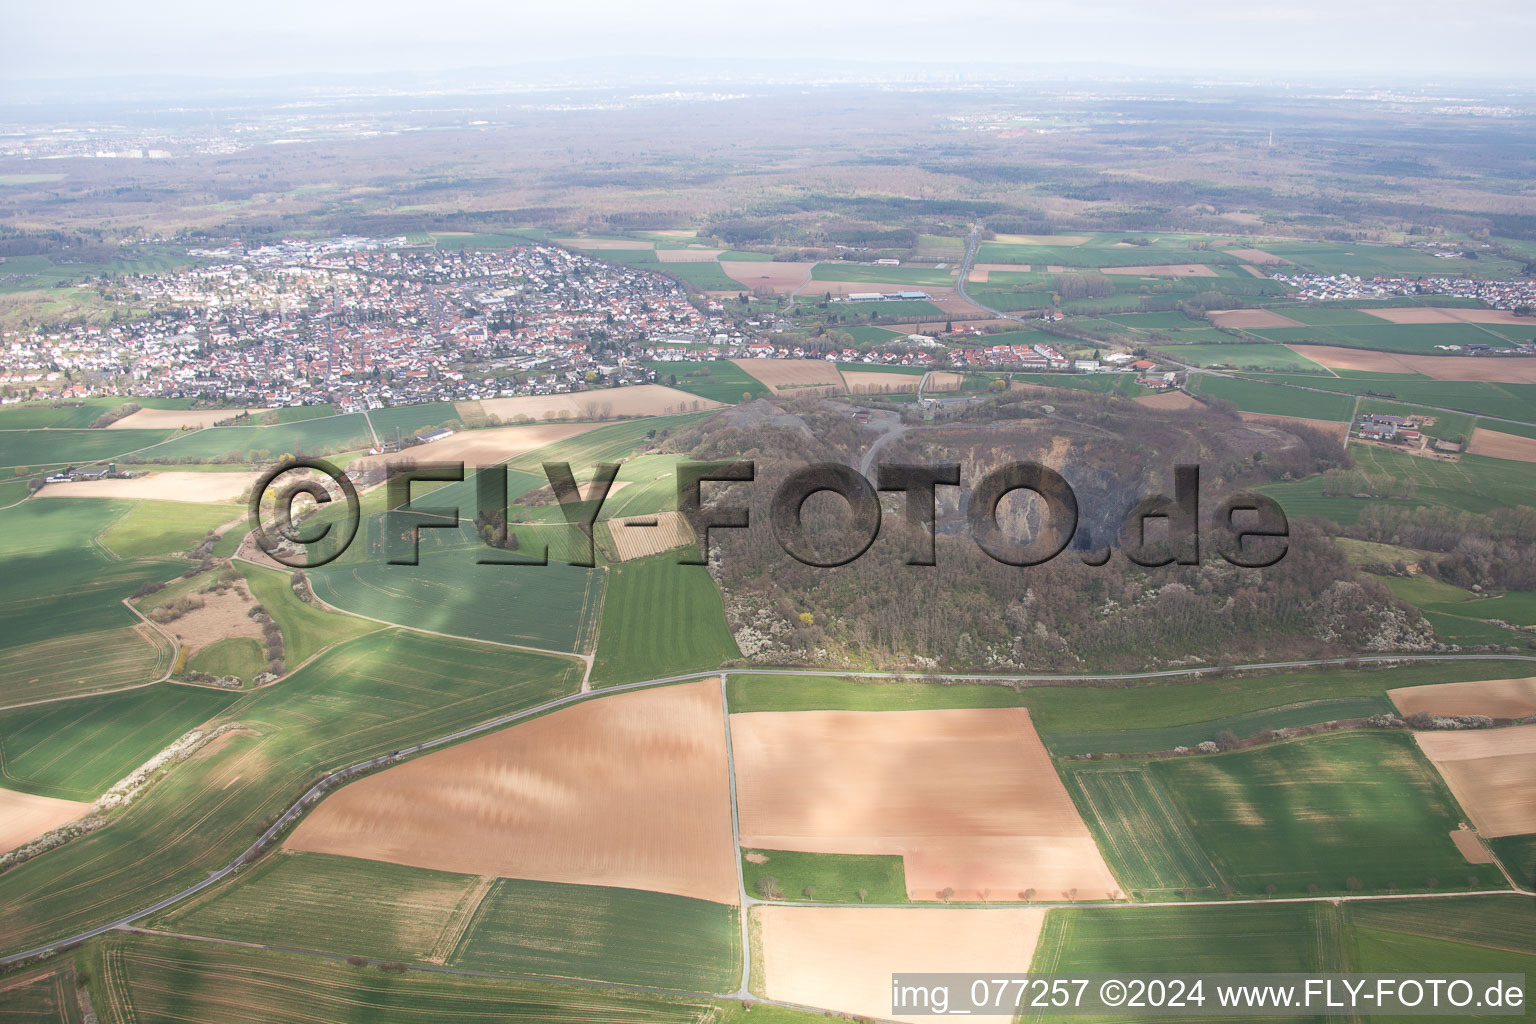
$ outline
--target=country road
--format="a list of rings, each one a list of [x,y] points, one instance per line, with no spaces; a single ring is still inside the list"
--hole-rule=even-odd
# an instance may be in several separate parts
[[[976,681],[1041,685],[1082,682],[1164,678],[1227,671],[1251,671],[1343,665],[1478,660],[1536,661],[1536,655],[1470,654],[1421,654],[1267,662],[1228,666],[1206,666],[1131,673],[1098,673],[1059,675],[998,675],[958,673],[914,673],[818,670],[798,668],[736,668],[691,672],[569,694],[527,709],[504,715],[337,770],[314,784],[241,854],[197,883],[141,909],[88,930],[0,958],[0,969],[63,946],[70,946],[122,927],[203,891],[252,861],[262,849],[330,789],[372,770],[436,748],[494,730],[574,704],[608,695],[719,675],[755,674],[949,681]],[[1291,902],[1407,898],[1386,895],[1294,898]],[[1271,900],[1220,900],[1220,904],[1272,902]],[[1131,908],[1155,904],[1118,903],[1104,905]],[[744,906],[761,903],[743,891]],[[1536,896],[1520,889],[1521,895]]]

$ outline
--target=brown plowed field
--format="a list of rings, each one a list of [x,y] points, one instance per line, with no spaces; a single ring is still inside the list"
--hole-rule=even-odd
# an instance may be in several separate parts
[[[804,389],[812,387],[831,387],[842,393],[846,387],[842,377],[834,363],[824,360],[747,358],[730,360],[738,367],[768,387],[776,394],[788,392],[794,394],[805,393]]]
[[[741,842],[744,847],[834,853],[900,854],[904,857],[909,897],[930,900],[947,887],[964,899],[986,892],[1015,894],[1026,889],[1053,892],[1075,889],[1099,899],[1117,887],[1023,709],[864,712],[837,711],[732,715],[731,724],[736,761]]]
[[[1298,322],[1272,311],[1260,309],[1238,309],[1236,310],[1213,310],[1208,313],[1209,318],[1215,326],[1244,329],[1292,328],[1305,326]]]
[[[440,441],[410,448],[403,452],[368,456],[355,460],[350,466],[358,468],[413,459],[418,463],[433,462],[463,462],[471,466],[490,466],[541,447],[594,429],[598,423],[564,423],[515,426],[458,432]]]
[[[857,394],[907,392],[915,391],[922,375],[891,373],[872,371],[861,371],[843,370],[842,376],[851,393]]]
[[[1525,462],[1536,462],[1536,439],[1476,427],[1468,451],[1473,454]]]
[[[720,261],[721,270],[729,277],[741,283],[745,289],[768,287],[779,293],[792,292],[809,282],[813,263],[805,262],[800,263],[772,261]],[[864,290],[877,290],[871,286]]]
[[[225,638],[247,637],[261,642],[263,638],[262,628],[247,614],[256,602],[247,594],[242,595],[233,588],[219,593],[190,595],[204,601],[203,607],[194,609],[176,619],[160,625],[160,629],[176,638],[181,645],[194,652]]]
[[[938,1017],[892,1014],[891,974],[898,971],[999,974],[1028,972],[1046,911],[1032,908],[981,909],[822,907],[761,906],[751,912],[761,926],[763,990],[769,998],[872,1018],[926,1024]],[[1007,1022],[1012,1015],[973,1015],[968,1019]]]
[[[5,853],[81,817],[90,810],[90,804],[22,793],[0,788],[0,853]]]
[[[647,889],[734,904],[738,895],[721,695],[718,680],[704,681],[598,698],[392,768],[348,785],[321,803],[286,842],[289,849],[338,854],[462,873]]]
[[[584,237],[582,238],[553,238],[552,241],[558,245],[569,248],[607,250],[648,250],[654,248],[654,242],[629,239],[595,238]]]
[[[1536,754],[1536,724],[1504,728],[1462,731],[1419,732],[1414,735],[1421,748],[1441,772],[1448,785],[1480,834],[1488,838],[1536,833]]]
[[[669,511],[650,516],[625,517],[610,519],[607,523],[619,561],[628,561],[669,550],[693,542],[694,536],[685,517],[678,511]],[[640,525],[648,522],[655,522],[654,526]]]
[[[1085,235],[1049,235],[1027,234],[997,234],[993,240],[1002,244],[1056,246],[1079,246],[1089,241],[1091,236]]]
[[[244,411],[250,411],[259,415],[267,410],[165,410],[141,409],[111,424],[105,429],[165,429],[206,428],[239,415]]]
[[[1244,422],[1275,426],[1283,429],[1295,426],[1308,427],[1332,435],[1342,444],[1347,440],[1349,424],[1345,422],[1328,421],[1270,414],[1263,414],[1240,412],[1239,415]]]
[[[1387,373],[1420,373],[1435,379],[1517,383],[1536,383],[1536,359],[1519,357],[1436,356],[1388,353],[1330,346],[1293,344],[1287,346],[1299,354],[1331,368]]]
[[[1388,695],[1403,716],[1423,712],[1444,716],[1485,715],[1495,718],[1519,719],[1536,713],[1536,677],[1514,679],[1488,680],[1435,684],[1389,690]]]
[[[482,399],[479,403],[484,412],[509,422],[522,415],[536,421],[556,419],[603,419],[622,417],[670,415],[721,407],[721,403],[661,385],[647,384],[563,394]]]
[[[714,262],[724,250],[718,249],[661,249],[655,250],[659,261],[663,263],[681,263]]]
[[[1458,850],[1469,863],[1476,864],[1483,864],[1492,863],[1494,859],[1490,851],[1481,841],[1476,832],[1465,829],[1459,829],[1450,833],[1450,837]]]
[[[1369,314],[1392,323],[1401,324],[1476,323],[1530,326],[1536,334],[1536,318],[1516,316],[1513,311],[1448,307],[1406,307],[1368,310]]]
[[[1244,249],[1224,250],[1227,254],[1257,265],[1283,265],[1292,263],[1290,261],[1260,249],[1251,249]]]
[[[131,479],[111,479],[47,484],[37,493],[37,497],[93,497],[127,499],[146,499],[195,503],[211,503],[234,502],[255,482],[259,474],[250,472],[171,472],[152,473]]]
[[[1151,408],[1168,411],[1179,411],[1204,408],[1203,404],[1193,397],[1181,390],[1168,390],[1161,393],[1136,397],[1133,401]]]

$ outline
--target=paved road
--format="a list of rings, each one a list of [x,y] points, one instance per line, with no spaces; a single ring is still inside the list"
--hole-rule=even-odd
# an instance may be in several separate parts
[[[511,713],[354,764],[321,779],[283,813],[248,849],[201,881],[137,911],[88,930],[0,958],[0,969],[60,946],[69,946],[120,928],[207,889],[250,862],[260,851],[330,789],[384,765],[596,697],[723,674],[721,670],[678,674],[567,695],[518,712]],[[847,677],[1031,683],[1038,684],[1163,678],[1223,671],[1222,667],[1194,667],[1135,673],[1052,675],[997,675],[954,673],[843,672],[794,668],[732,668],[728,674],[831,675]],[[1229,671],[1239,671],[1332,666],[1353,662],[1367,664],[1475,660],[1536,661],[1533,655],[1446,654],[1387,656],[1266,662],[1225,667]],[[1408,898],[1382,895],[1343,897],[1347,899]],[[759,902],[742,890],[743,908]],[[1150,904],[1123,903],[1106,906],[1138,907]],[[1291,900],[1297,902],[1332,899],[1317,897]],[[745,886],[738,863],[738,884]],[[1223,904],[1243,901],[1216,901]],[[730,762],[734,781],[734,761]]]

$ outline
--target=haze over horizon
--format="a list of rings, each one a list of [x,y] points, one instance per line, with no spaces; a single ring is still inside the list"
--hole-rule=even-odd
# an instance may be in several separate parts
[[[529,68],[583,58],[674,60],[680,77],[711,59],[909,62],[913,65],[1017,64],[1022,71],[1072,65],[1120,65],[1149,72],[1269,76],[1418,78],[1427,82],[1464,78],[1528,80],[1531,76],[1526,43],[1536,28],[1536,6],[1506,0],[1447,8],[1421,0],[1341,4],[1303,0],[1279,8],[1198,0],[1175,15],[1124,0],[1093,0],[1073,5],[970,0],[957,4],[790,1],[746,12],[676,0],[630,5],[604,0],[573,6],[500,5],[486,0],[446,0],[426,9],[397,0],[311,4],[289,0],[225,9],[176,0],[129,6],[86,0],[68,20],[38,5],[16,5],[6,15],[10,43],[0,80],[10,84],[123,77],[246,79],[317,74],[365,75]]]

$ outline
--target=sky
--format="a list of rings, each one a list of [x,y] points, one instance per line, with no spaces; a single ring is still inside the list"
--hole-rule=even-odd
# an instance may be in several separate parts
[[[676,59],[681,70],[697,57],[889,61],[920,67],[929,62],[1009,62],[1024,68],[1089,62],[1188,72],[1356,77],[1374,75],[1439,81],[1466,76],[1529,80],[1536,5],[1529,0],[1490,0],[1452,4],[1414,0],[1178,0],[1168,4],[1141,0],[887,0],[777,0],[756,4],[692,0],[577,0],[531,3],[521,0],[222,0],[74,0],[65,8],[22,0],[0,0],[0,25],[4,26],[0,81],[127,76],[248,78],[326,72],[357,74],[518,66],[583,57],[645,55]]]

